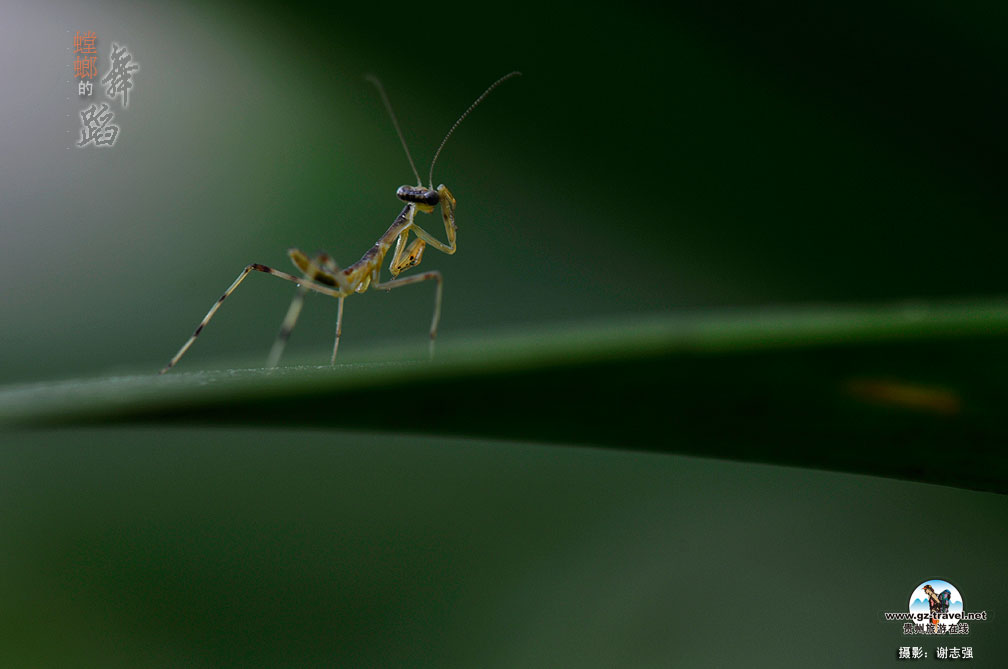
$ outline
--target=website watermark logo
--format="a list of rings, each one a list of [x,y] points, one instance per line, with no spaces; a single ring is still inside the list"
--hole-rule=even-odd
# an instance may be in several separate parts
[[[897,659],[925,659],[930,654],[933,658],[942,660],[963,659],[974,659],[973,646],[957,645],[961,641],[966,641],[964,636],[970,634],[970,625],[988,619],[987,611],[967,611],[964,598],[956,586],[943,579],[933,579],[920,583],[911,593],[905,611],[887,611],[882,614],[886,622],[902,623],[903,635],[945,636],[942,644],[929,649],[924,646],[902,646],[897,649]]]
[[[915,615],[918,620],[927,619],[930,624],[947,626],[960,622],[963,611],[962,597],[956,587],[944,580],[936,579],[923,583],[916,588],[911,596],[909,607],[909,612]]]

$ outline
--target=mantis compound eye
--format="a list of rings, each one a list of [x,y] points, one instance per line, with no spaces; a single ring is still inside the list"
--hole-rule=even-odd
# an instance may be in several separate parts
[[[440,198],[437,192],[431,189],[420,186],[413,186],[403,185],[398,188],[396,192],[397,197],[406,202],[434,206],[439,203]]]

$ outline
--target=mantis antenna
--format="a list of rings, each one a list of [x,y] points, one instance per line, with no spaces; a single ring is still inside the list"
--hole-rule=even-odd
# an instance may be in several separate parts
[[[522,74],[518,71],[514,71],[497,80],[484,91],[457,120],[450,129],[442,141],[435,154],[430,167],[429,178],[429,187],[433,189],[433,168],[440,153],[448,139],[464,119],[498,86],[509,79]]]
[[[417,185],[422,187],[422,182],[415,165],[389,100],[381,83],[374,75],[368,75],[364,78],[376,87],[387,110],[409,161],[411,167],[417,179]]]

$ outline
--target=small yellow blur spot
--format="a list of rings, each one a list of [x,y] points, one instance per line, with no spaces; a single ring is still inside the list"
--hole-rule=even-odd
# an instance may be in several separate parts
[[[886,379],[852,379],[846,385],[847,392],[857,399],[872,404],[949,415],[958,414],[961,410],[962,401],[957,393],[948,389]]]

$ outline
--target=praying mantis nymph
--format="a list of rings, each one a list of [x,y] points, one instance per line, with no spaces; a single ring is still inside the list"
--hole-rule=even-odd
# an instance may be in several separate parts
[[[370,287],[387,290],[431,280],[437,281],[434,310],[430,331],[430,352],[432,356],[440,316],[443,284],[441,273],[435,270],[397,279],[401,271],[419,265],[427,244],[448,255],[455,254],[457,227],[455,221],[456,199],[445,185],[433,186],[433,168],[440,153],[448,139],[463,120],[500,84],[522,73],[516,71],[503,76],[488,87],[453,124],[432,158],[427,186],[423,185],[384,89],[376,78],[369,76],[368,80],[375,85],[389,114],[417,180],[417,186],[402,185],[397,189],[396,196],[406,204],[389,228],[357,262],[342,270],[328,254],[321,252],[311,258],[297,248],[288,249],[288,255],[301,273],[300,277],[257,263],[247,265],[211,308],[191,336],[160,373],[165,373],[174,366],[192,345],[226,299],[252,271],[262,272],[296,284],[298,289],[289,307],[268,358],[267,366],[275,367],[300,314],[305,296],[311,291],[338,299],[337,323],[331,363],[335,363],[341,335],[344,298],[354,293],[363,293]],[[432,213],[440,205],[448,243],[441,241],[417,225],[414,219],[417,212]],[[392,279],[382,282],[380,278],[381,265],[394,242],[395,247],[389,267]],[[417,238],[409,241],[410,232]]]

